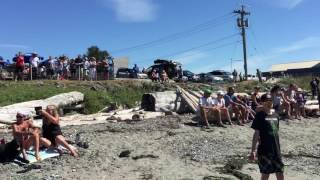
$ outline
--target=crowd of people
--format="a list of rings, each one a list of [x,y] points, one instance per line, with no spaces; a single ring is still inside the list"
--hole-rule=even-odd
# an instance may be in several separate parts
[[[209,89],[204,90],[204,94],[199,101],[199,107],[200,123],[209,129],[211,121],[221,127],[226,127],[223,121],[227,121],[231,126],[233,125],[232,118],[234,118],[237,124],[242,126],[246,123],[252,122],[251,127],[254,131],[251,150],[249,158],[252,161],[256,161],[259,167],[262,179],[268,180],[270,174],[275,173],[278,180],[284,180],[284,164],[282,160],[281,154],[279,137],[278,133],[279,129],[279,121],[281,116],[287,121],[297,119],[307,118],[305,107],[306,100],[305,93],[296,84],[291,84],[286,88],[282,88],[278,85],[273,86],[269,92],[263,93],[260,92],[260,87],[255,87],[250,97],[241,94],[235,95],[235,90],[233,87],[229,87],[225,95],[222,91],[217,93],[217,97],[213,98],[211,95],[212,93]],[[310,83],[312,91],[312,98],[319,97],[319,82],[317,78],[314,78]]]
[[[225,127],[223,121],[227,121],[231,125],[234,123],[230,120],[234,117],[238,125],[243,125],[252,121],[255,117],[257,112],[259,112],[262,106],[261,101],[261,96],[260,87],[255,87],[250,97],[246,95],[240,95],[242,94],[235,95],[235,90],[233,87],[229,87],[226,94],[223,93],[223,91],[219,91],[216,98],[211,97],[212,92],[208,89],[205,90],[203,97],[199,101],[199,113],[202,120],[201,122],[207,127],[209,127],[209,121],[215,122],[218,126]],[[269,92],[272,98],[273,108],[278,114],[283,115],[285,119],[289,120],[307,118],[306,113],[304,106],[306,101],[305,93],[298,86],[294,84],[290,84],[287,88],[282,88],[276,84]]]
[[[66,79],[83,80],[98,80],[96,79],[105,80],[109,80],[113,76],[114,64],[113,59],[105,57],[101,59],[97,59],[94,57],[90,57],[79,55],[75,58],[70,58],[64,55],[59,57],[55,57],[49,56],[49,58],[41,62],[37,53],[33,53],[26,61],[25,57],[26,57],[23,53],[19,52],[13,59],[14,64],[14,80],[37,79],[53,79],[62,80]],[[1,67],[4,68],[3,64]]]

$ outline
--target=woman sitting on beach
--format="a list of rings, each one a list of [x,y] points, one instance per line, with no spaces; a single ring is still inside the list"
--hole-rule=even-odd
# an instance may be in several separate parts
[[[46,109],[47,110],[40,110],[40,112],[42,116],[43,121],[42,130],[42,136],[40,139],[41,144],[45,146],[46,147],[56,147],[59,145],[61,145],[70,151],[70,154],[75,157],[79,157],[76,151],[68,144],[62,134],[61,129],[59,123],[60,118],[59,117],[56,106],[52,105],[48,105]]]

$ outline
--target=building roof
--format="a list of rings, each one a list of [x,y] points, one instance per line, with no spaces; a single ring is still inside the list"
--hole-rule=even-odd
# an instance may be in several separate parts
[[[319,64],[320,64],[320,60],[316,60],[312,61],[308,61],[296,62],[291,63],[279,64],[272,65],[270,71],[273,72],[278,72],[287,71],[289,69],[300,69],[311,68]]]

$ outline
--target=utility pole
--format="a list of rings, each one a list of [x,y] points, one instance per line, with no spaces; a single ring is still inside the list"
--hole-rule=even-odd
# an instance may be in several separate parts
[[[243,50],[244,62],[245,80],[247,80],[248,75],[247,62],[247,58],[246,41],[246,32],[245,28],[249,27],[248,26],[248,19],[244,17],[251,14],[250,13],[250,12],[245,11],[244,5],[242,5],[240,10],[236,10],[232,13],[238,14],[240,17],[237,18],[237,25],[240,29],[241,27],[241,33],[243,45]]]

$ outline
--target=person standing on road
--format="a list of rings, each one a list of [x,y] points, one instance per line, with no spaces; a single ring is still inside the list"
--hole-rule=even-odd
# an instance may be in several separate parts
[[[315,96],[318,96],[319,88],[319,81],[317,77],[314,77],[312,81],[310,83],[312,94],[312,99],[315,99]]]
[[[104,80],[109,80],[109,74],[110,72],[109,67],[110,69],[109,65],[109,61],[107,57],[105,57],[102,61],[102,63],[104,71],[103,70],[104,76]]]
[[[37,53],[33,52],[35,53],[32,53],[32,55],[30,59],[31,69],[30,67],[31,76],[33,76],[37,79],[39,74],[39,70],[38,68],[40,61],[40,60]],[[32,77],[31,78],[32,80]]]
[[[25,67],[24,56],[20,51],[15,59],[16,61],[16,73],[15,80],[17,81],[19,79],[23,81],[24,79],[24,69]]]
[[[252,146],[250,156],[250,160],[253,161],[258,160],[258,163],[261,174],[261,180],[268,180],[271,173],[276,173],[277,180],[283,180],[284,178],[283,171],[284,173],[284,165],[282,161],[281,154],[279,139],[278,130],[279,132],[279,117],[277,113],[272,109],[273,105],[272,100],[272,96],[269,94],[264,94],[261,98],[261,103],[263,107],[262,110],[257,113],[251,127],[255,130],[252,141]]]
[[[82,57],[80,56],[82,55],[78,55],[78,56],[75,60],[75,64],[77,69],[76,70],[76,75],[78,76],[77,78],[78,80],[82,80],[83,76],[83,69],[84,63],[83,63],[84,61]]]
[[[97,66],[96,60],[93,56],[92,58],[91,56],[89,64],[89,69],[90,79],[91,81],[95,81],[96,79],[96,64]]]

